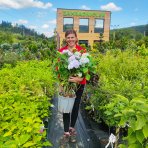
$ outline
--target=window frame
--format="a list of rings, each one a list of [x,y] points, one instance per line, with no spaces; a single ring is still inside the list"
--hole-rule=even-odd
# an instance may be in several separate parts
[[[79,33],[89,33],[89,27],[90,29],[89,24],[89,18],[84,18],[79,18]],[[88,31],[86,32],[80,32],[80,21],[81,19],[85,19],[86,20],[87,19],[88,21]]]
[[[69,19],[72,19],[73,25],[72,23],[72,28],[68,28],[70,29],[74,29],[74,18],[73,17],[63,17],[63,32],[67,32],[65,31],[69,29],[65,29],[64,24],[64,20],[65,18],[67,19],[71,18]]]
[[[104,33],[104,29],[105,19],[95,18],[94,21],[94,33]],[[96,27],[95,28],[96,23],[95,25],[96,20],[102,20],[103,22],[103,28],[97,28],[99,29],[103,29],[103,31],[99,31],[97,32],[95,31]]]

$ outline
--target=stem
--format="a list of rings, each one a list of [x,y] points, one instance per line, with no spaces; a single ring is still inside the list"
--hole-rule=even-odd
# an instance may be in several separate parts
[[[116,137],[115,148],[118,148],[118,143],[120,130],[120,127],[116,127]]]

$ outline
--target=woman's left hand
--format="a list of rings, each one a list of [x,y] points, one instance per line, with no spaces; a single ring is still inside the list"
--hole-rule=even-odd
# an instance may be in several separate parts
[[[84,79],[80,77],[73,77],[71,76],[68,81],[71,82],[78,83],[82,81]]]

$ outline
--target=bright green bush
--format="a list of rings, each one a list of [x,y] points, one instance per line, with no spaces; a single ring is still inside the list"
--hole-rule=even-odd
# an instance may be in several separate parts
[[[47,140],[45,143],[46,135],[46,131],[43,133],[38,132],[43,125],[42,121],[44,118],[48,118],[51,113],[48,109],[51,105],[50,100],[54,93],[54,83],[53,74],[50,68],[51,63],[48,61],[32,61],[24,62],[19,62],[15,68],[12,68],[11,65],[6,65],[0,72],[0,130],[0,147],[22,148],[25,147],[41,147],[45,145],[52,145]]]
[[[128,123],[130,127],[129,128],[128,135],[125,139],[129,142],[127,147],[131,147],[137,144],[141,148],[145,148],[148,137],[146,128],[148,125],[148,120],[147,116],[148,112],[148,81],[148,57],[144,51],[147,49],[144,49],[142,54],[138,52],[131,50],[123,51],[116,49],[114,50],[108,51],[103,55],[95,51],[94,57],[97,62],[97,72],[100,77],[98,87],[87,86],[90,93],[91,91],[90,105],[85,108],[90,109],[94,109],[96,112],[94,119],[98,122],[101,117],[108,126],[115,126],[119,131],[119,128],[123,127]]]

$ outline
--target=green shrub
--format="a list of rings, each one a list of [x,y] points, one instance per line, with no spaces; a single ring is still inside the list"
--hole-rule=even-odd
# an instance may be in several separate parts
[[[51,105],[50,100],[54,93],[54,81],[52,72],[50,69],[51,62],[47,61],[31,61],[27,62],[26,61],[22,62],[18,62],[16,67],[12,68],[11,65],[5,64],[3,69],[0,70],[0,128],[0,147],[16,147],[20,148],[25,147],[34,147],[51,146],[51,142],[45,141],[46,137],[46,130],[42,133],[40,133],[40,130],[43,125],[42,120],[45,118],[49,118],[52,113],[48,110]]]
[[[143,46],[138,52],[133,50],[128,50],[122,51],[118,49],[111,50],[106,52],[107,53],[103,55],[95,51],[97,50],[92,50],[93,57],[94,57],[97,63],[96,70],[100,78],[98,83],[98,87],[87,86],[87,88],[91,95],[89,102],[90,103],[86,108],[90,110],[94,110],[97,114],[93,118],[100,123],[99,119],[102,118],[107,125],[116,127],[117,132],[120,128],[126,126],[127,122],[129,125],[128,135],[125,139],[129,142],[126,147],[133,147],[137,144],[141,148],[145,148],[147,141],[148,137],[147,132],[148,120],[147,116],[148,112],[148,100],[147,102],[148,96],[148,66],[147,68],[148,63],[147,49]],[[119,136],[119,132],[118,135],[115,136]]]

